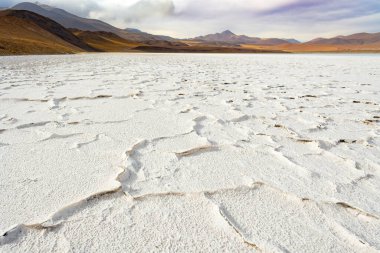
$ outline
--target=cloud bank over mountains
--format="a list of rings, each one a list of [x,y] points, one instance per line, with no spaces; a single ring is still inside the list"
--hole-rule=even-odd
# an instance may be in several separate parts
[[[264,37],[281,36],[285,38],[296,34],[298,38],[306,40],[318,36],[330,36],[338,34],[347,34],[364,31],[369,32],[380,32],[380,1],[376,0],[284,0],[192,0],[54,0],[47,0],[42,3],[67,10],[81,16],[100,19],[119,27],[135,27],[153,33],[165,34],[184,38],[229,29],[239,33]],[[8,7],[23,1],[15,0],[4,0],[2,6]]]

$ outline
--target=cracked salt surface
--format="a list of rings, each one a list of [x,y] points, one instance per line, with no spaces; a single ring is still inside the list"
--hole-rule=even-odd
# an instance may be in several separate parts
[[[380,252],[380,246],[380,95],[380,67],[377,55],[260,55],[133,54],[87,54],[89,55],[0,57],[0,203],[0,252],[124,252],[129,251],[150,252]]]

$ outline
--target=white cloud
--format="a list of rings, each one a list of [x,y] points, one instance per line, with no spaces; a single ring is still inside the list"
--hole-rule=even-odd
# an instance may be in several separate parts
[[[159,19],[164,17],[171,16],[174,12],[175,7],[172,0],[139,0],[126,1],[122,2],[114,0],[104,0],[101,5],[102,8],[90,12],[90,16],[93,18],[106,19],[110,20],[115,19],[119,19],[124,20],[125,23],[137,22],[141,22],[147,19],[153,19],[151,18]]]
[[[221,14],[221,13],[234,12],[238,11],[241,12],[249,12],[258,13],[263,11],[267,11],[291,4],[293,4],[302,1],[300,0],[242,0],[206,0],[208,1],[200,0],[173,0],[175,4],[177,11],[181,13],[187,13],[194,12],[194,14],[201,13],[211,15],[216,13]],[[303,0],[304,2],[309,0]]]

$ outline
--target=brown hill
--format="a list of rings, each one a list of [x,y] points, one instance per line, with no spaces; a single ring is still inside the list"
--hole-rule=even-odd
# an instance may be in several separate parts
[[[322,38],[318,38],[305,43],[295,44],[271,45],[243,44],[241,45],[243,48],[250,49],[275,50],[280,50],[288,52],[299,53],[376,53],[380,52],[380,33],[359,33],[346,36],[339,36],[332,38],[328,39]]]
[[[143,44],[133,41],[127,40],[113,33],[109,32],[98,31],[94,32],[88,31],[83,31],[75,29],[70,29],[71,32],[84,42],[94,48],[102,52],[127,52],[132,50],[136,47]]]
[[[380,33],[359,33],[355,34],[346,36],[339,36],[332,38],[318,38],[310,41],[305,44],[324,45],[366,45],[371,44],[380,43]]]
[[[121,37],[116,34],[110,32],[96,31],[98,32],[90,31],[83,31],[75,29],[68,29],[75,35],[84,42],[94,48],[102,52],[125,52],[136,51],[136,48],[140,46],[154,47],[165,48],[174,48],[178,47],[183,48],[188,46],[187,44],[176,42],[167,41],[149,40],[142,42],[137,42],[132,40],[128,40]]]
[[[11,54],[54,54],[73,53],[89,51],[94,51],[96,50],[83,42],[69,31],[59,24],[49,19],[32,12],[19,10],[7,10],[3,11],[0,11],[0,54],[4,55]]]
[[[320,44],[312,44],[305,43],[301,44],[293,44],[281,45],[269,46],[247,45],[242,45],[243,48],[248,49],[274,50],[279,50],[287,52],[298,53],[376,53],[380,52],[380,43],[367,44],[363,45],[354,45]]]

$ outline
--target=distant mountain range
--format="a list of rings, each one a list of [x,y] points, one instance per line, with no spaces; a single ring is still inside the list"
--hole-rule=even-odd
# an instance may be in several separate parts
[[[256,37],[249,37],[245,35],[237,35],[232,32],[228,30],[225,31],[221,33],[209,34],[210,35],[200,36],[189,40],[208,42],[213,42],[237,44],[244,44],[267,45],[276,45],[294,43],[296,44],[301,42],[294,39],[289,39],[289,40],[274,38],[269,38],[265,39]]]
[[[136,51],[159,52],[213,52],[230,53],[301,52],[380,52],[380,33],[360,33],[347,36],[339,36],[332,38],[318,38],[305,43],[301,43],[295,39],[250,37],[245,35],[237,35],[229,30],[219,33],[210,34],[189,39],[177,39],[167,36],[150,34],[133,28],[120,29],[100,20],[83,18],[70,13],[65,10],[37,3],[24,2],[16,5],[10,9],[0,11],[0,55],[9,54],[47,54],[89,52],[121,52]]]
[[[209,46],[205,47],[192,47],[179,41],[153,40],[145,40],[137,41],[124,38],[115,33],[104,31],[85,31],[73,28],[66,28],[60,24],[51,19],[30,11],[22,10],[9,9],[0,12],[0,55],[42,54],[62,54],[86,52],[188,52],[211,53],[213,52],[226,53],[260,53],[281,52],[277,50],[246,49],[240,48],[229,48]],[[139,31],[132,31],[136,33]]]
[[[353,35],[345,36],[339,36],[332,38],[327,39],[325,38],[318,38],[307,42],[307,44],[311,44],[330,45],[362,45],[380,43],[380,33],[368,34],[370,33],[358,33]]]

